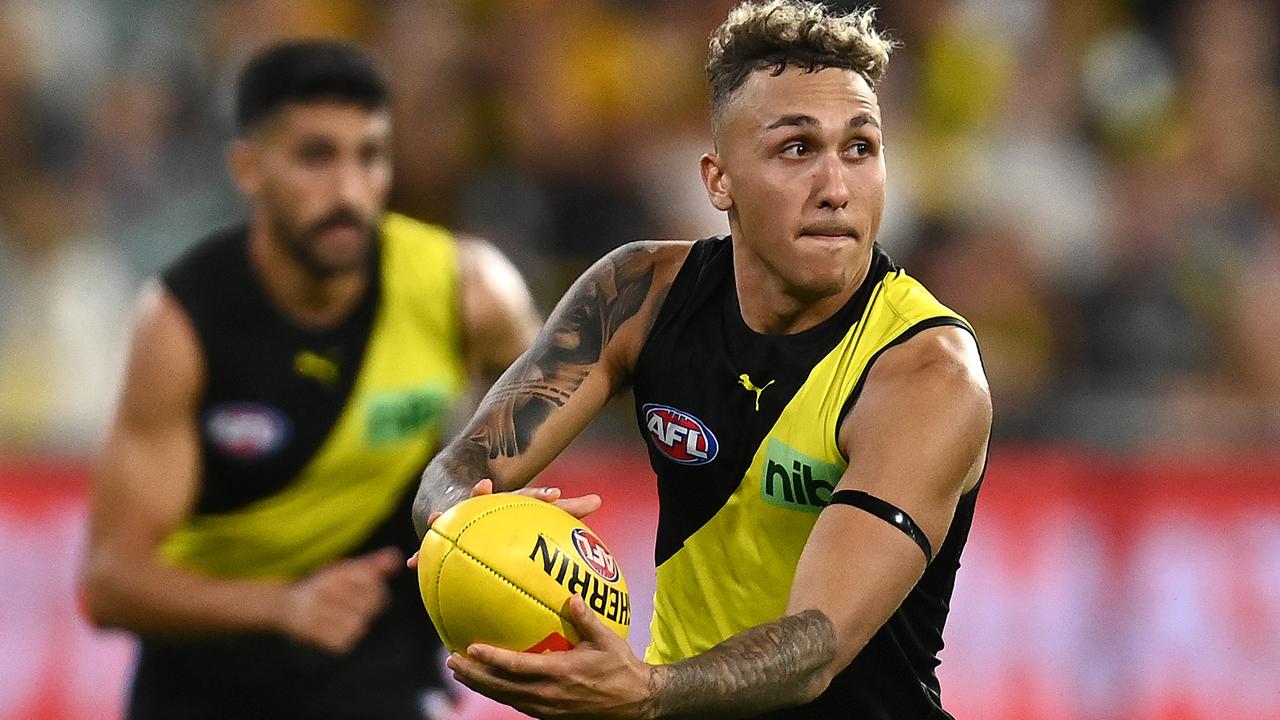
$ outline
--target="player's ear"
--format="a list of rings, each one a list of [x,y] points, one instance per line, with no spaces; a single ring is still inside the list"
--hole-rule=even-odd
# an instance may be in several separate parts
[[[250,197],[256,195],[261,185],[261,160],[258,156],[257,149],[250,140],[243,138],[237,138],[228,146],[227,157],[228,168],[231,178],[243,195]]]
[[[703,154],[700,160],[700,168],[702,179],[707,190],[709,198],[713,206],[722,211],[729,211],[733,206],[733,201],[731,196],[729,179],[724,170],[722,159],[715,153]]]

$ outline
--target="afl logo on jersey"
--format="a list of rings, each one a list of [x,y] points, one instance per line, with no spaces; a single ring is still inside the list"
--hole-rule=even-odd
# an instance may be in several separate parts
[[[207,413],[205,427],[206,435],[210,443],[227,455],[242,460],[253,460],[272,454],[283,446],[290,432],[289,421],[278,411],[268,406],[250,403],[234,403],[216,406]]]
[[[607,581],[612,582],[618,580],[620,574],[616,561],[601,541],[592,534],[581,527],[572,530],[571,537],[577,551],[589,567]]]
[[[707,425],[691,414],[661,404],[651,403],[643,406],[645,426],[656,448],[667,458],[677,463],[687,465],[702,465],[710,462],[717,456],[718,446],[716,438]]]

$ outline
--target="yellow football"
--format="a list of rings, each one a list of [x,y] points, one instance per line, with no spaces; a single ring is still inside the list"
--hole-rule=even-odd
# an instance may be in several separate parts
[[[549,503],[508,492],[473,497],[449,509],[432,524],[422,541],[418,567],[419,586],[427,612],[448,650],[464,653],[469,644],[478,642],[528,653],[570,649],[579,639],[569,619],[561,614],[569,595],[579,594],[609,628],[625,639],[628,633],[631,607],[624,577],[613,555],[582,521]]]

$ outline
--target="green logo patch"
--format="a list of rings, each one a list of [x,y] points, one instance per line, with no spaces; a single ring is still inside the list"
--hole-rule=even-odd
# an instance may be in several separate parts
[[[818,512],[828,505],[832,493],[844,470],[843,466],[816,459],[802,453],[775,439],[769,439],[761,482],[761,494],[767,502],[782,507],[809,512]]]
[[[365,404],[367,422],[366,433],[368,442],[375,445],[398,441],[422,431],[427,428],[441,416],[447,404],[447,394],[441,385],[430,385],[412,389],[396,391],[382,391],[370,393]]]

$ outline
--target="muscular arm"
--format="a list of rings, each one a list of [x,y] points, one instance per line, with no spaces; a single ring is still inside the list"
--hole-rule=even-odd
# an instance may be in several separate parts
[[[786,614],[781,620],[744,631],[699,656],[650,670],[649,716],[711,715],[735,717],[810,701],[823,691],[837,672],[845,668],[902,602],[926,569],[923,553],[905,534],[882,520],[854,507],[835,505],[821,513],[799,561]],[[925,532],[935,552],[946,535],[960,495],[972,487],[980,473],[991,419],[989,396],[972,337],[957,328],[937,328],[925,332],[885,354],[871,371],[864,391],[842,425],[839,440],[851,463],[837,489],[861,489],[906,511]]]
[[[463,500],[480,479],[490,478],[498,492],[523,487],[573,439],[616,391],[625,384],[651,322],[689,245],[684,243],[633,243],[608,254],[579,278],[561,300],[531,347],[492,386],[464,431],[435,457],[424,473],[414,506],[414,523],[420,536],[426,531],[428,515]]]
[[[648,717],[735,717],[758,713],[765,709],[793,704],[792,698],[805,697],[806,689],[813,686],[835,654],[835,631],[830,620],[819,610],[806,610],[742,632],[699,656],[675,664],[655,667],[650,672]]]
[[[149,635],[185,636],[235,632],[279,632],[299,641],[333,652],[349,651],[389,599],[384,579],[401,564],[400,553],[390,548],[339,561],[295,582],[206,576],[164,562],[157,553],[165,538],[191,514],[197,497],[199,450],[196,408],[205,376],[199,346],[186,315],[158,285],[144,292],[120,405],[97,468],[92,498],[88,550],[80,572],[86,608],[97,625],[121,627]]]
[[[148,633],[185,634],[230,630],[265,631],[280,627],[286,592],[283,583],[220,580],[202,577],[162,563],[156,555],[160,543],[189,514],[194,504],[197,485],[198,443],[195,406],[203,381],[203,369],[195,333],[177,304],[158,286],[151,286],[141,299],[125,384],[117,413],[97,466],[92,497],[88,550],[81,572],[87,608],[96,623]]]

